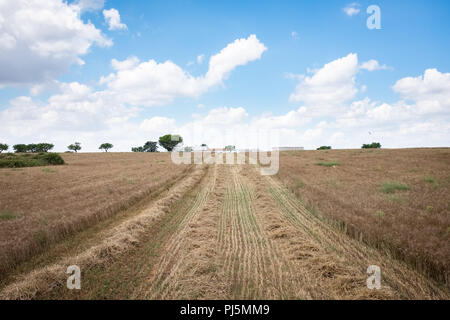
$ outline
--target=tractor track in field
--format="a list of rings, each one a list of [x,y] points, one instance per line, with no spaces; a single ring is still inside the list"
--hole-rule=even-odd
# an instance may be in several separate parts
[[[300,201],[275,178],[259,175],[254,165],[220,165],[214,167],[186,213],[185,222],[181,223],[162,253],[159,264],[150,273],[145,284],[141,287],[134,297],[156,299],[388,299],[443,298],[448,297],[448,292],[410,269],[403,263],[389,258],[376,250],[348,237],[306,209]],[[378,290],[369,290],[366,285],[368,265],[379,265],[382,270],[382,288]]]
[[[59,269],[69,262],[78,261],[86,268],[84,272],[88,280],[76,298],[94,298],[100,296],[96,282],[107,281],[112,293],[102,293],[101,298],[144,299],[450,299],[448,290],[414,271],[405,264],[345,235],[323,219],[311,212],[276,178],[269,176],[261,176],[255,165],[211,165],[197,170],[140,214],[112,230],[107,230],[104,241],[83,255],[90,257],[107,263],[101,276],[91,270],[82,254],[76,259],[66,259],[61,263],[41,269],[27,276],[0,291],[0,298],[49,298],[48,292],[53,290],[59,294],[49,295],[71,298],[61,283],[64,278]],[[380,266],[382,273],[382,287],[379,291],[366,288],[367,269],[370,264]],[[125,283],[131,279],[135,285],[123,289]],[[161,227],[155,227],[156,216],[160,218]],[[58,277],[58,282],[49,280],[49,276]],[[45,281],[50,281],[52,285],[46,285]]]

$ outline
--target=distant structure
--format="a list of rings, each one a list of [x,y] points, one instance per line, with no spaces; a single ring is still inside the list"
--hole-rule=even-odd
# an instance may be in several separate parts
[[[223,153],[228,151],[224,148],[218,148],[212,147],[214,148],[208,148],[206,151],[217,153]]]
[[[277,147],[279,148],[274,148],[275,150],[282,151],[303,151],[304,149],[304,147]]]

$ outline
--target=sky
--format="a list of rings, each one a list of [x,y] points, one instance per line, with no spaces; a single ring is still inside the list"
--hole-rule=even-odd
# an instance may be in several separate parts
[[[93,152],[104,142],[113,143],[113,151],[127,151],[169,133],[182,135],[184,146],[196,146],[206,142],[211,148],[234,144],[238,148],[267,148],[279,146],[301,146],[311,150],[323,145],[335,148],[360,148],[363,143],[379,142],[386,148],[427,147],[450,147],[450,1],[263,1],[217,1],[15,0],[0,0],[0,143],[10,144],[48,142],[55,144],[55,151],[65,151],[70,143],[81,142],[82,151]],[[380,13],[376,18],[368,8],[375,4]],[[379,22],[379,28],[369,28],[368,21]]]

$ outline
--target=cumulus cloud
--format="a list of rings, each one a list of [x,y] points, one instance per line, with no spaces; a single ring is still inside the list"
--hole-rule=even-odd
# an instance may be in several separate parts
[[[324,115],[328,113],[339,112],[341,107],[345,106],[347,102],[354,98],[358,91],[355,85],[355,77],[358,71],[358,59],[357,54],[352,53],[344,57],[325,64],[322,68],[314,71],[312,76],[302,76],[300,82],[297,86],[294,93],[290,97],[290,101],[302,102],[307,106],[315,113]]]
[[[414,102],[415,110],[422,114],[440,112],[450,112],[450,73],[442,73],[435,69],[426,69],[423,76],[413,77],[408,77],[398,80],[393,87],[393,90],[398,93],[405,100]]]
[[[103,47],[112,45],[112,41],[107,38],[90,22],[84,23],[80,17],[80,7],[76,5],[70,5],[60,0],[50,0],[46,1],[34,0],[18,0],[14,1],[0,1],[0,86],[35,83],[54,79],[67,70],[71,64],[83,64],[81,57],[87,53],[94,43]]]
[[[144,106],[162,105],[171,101],[178,97],[197,97],[213,86],[222,82],[234,68],[260,58],[265,48],[253,35],[246,39],[239,39],[211,58],[210,62],[209,75],[194,77],[169,60],[161,64],[153,60],[141,63],[137,57],[131,56],[122,61],[114,59],[110,62],[114,72],[100,79],[100,84],[106,85],[102,91],[77,82],[63,83],[55,81],[47,83],[57,92],[49,97],[45,102],[26,97],[20,97],[11,101],[9,107],[0,112],[0,120],[2,124],[0,131],[0,140],[15,143],[33,141],[39,137],[54,142],[59,150],[64,150],[66,143],[74,139],[90,141],[84,150],[96,150],[97,136],[117,141],[117,150],[127,151],[130,147],[122,147],[131,141],[140,141],[142,137],[166,132],[175,126],[175,120],[164,117],[156,117],[136,124],[133,120]],[[205,125],[214,123],[220,127],[221,123],[233,124],[242,122],[247,116],[245,109],[224,107],[212,111],[200,122]],[[34,86],[32,91],[36,94],[42,92],[44,84]]]
[[[349,137],[356,139],[358,133],[367,140],[370,139],[384,141],[385,146],[390,147],[448,146],[450,133],[450,73],[442,73],[435,69],[426,69],[423,76],[402,78],[395,83],[392,89],[400,95],[401,100],[391,103],[373,101],[368,98],[352,102],[348,110],[337,117],[334,122],[329,125],[329,129],[338,129],[345,132],[347,143],[351,143]],[[366,132],[371,132],[370,137]],[[371,133],[375,132],[375,136]]]
[[[301,107],[297,110],[293,110],[283,115],[276,116],[269,114],[264,114],[255,118],[252,122],[252,126],[266,130],[271,129],[288,129],[297,128],[311,121],[312,119],[307,113],[307,107]]]
[[[105,89],[99,91],[78,82],[53,84],[59,90],[44,102],[30,97],[19,97],[12,100],[7,108],[0,112],[0,140],[10,144],[48,141],[55,143],[57,151],[63,151],[70,142],[82,141],[84,151],[96,151],[99,144],[105,141],[113,141],[117,151],[129,151],[132,146],[142,145],[146,141],[167,133],[177,133],[182,135],[186,145],[197,145],[204,143],[217,148],[231,143],[239,148],[255,147],[268,148],[275,146],[303,146],[307,148],[316,148],[321,145],[331,145],[335,148],[358,148],[364,143],[379,141],[386,147],[448,146],[450,134],[450,73],[442,73],[435,69],[426,69],[423,75],[399,79],[392,87],[401,99],[392,103],[374,101],[367,97],[355,101],[355,81],[359,68],[357,54],[350,54],[345,57],[329,62],[308,76],[296,77],[300,83],[295,93],[300,93],[298,101],[304,104],[286,112],[275,114],[270,113],[252,114],[243,106],[226,106],[210,109],[197,109],[198,113],[189,120],[182,120],[162,114],[144,119],[139,118],[142,106],[160,104],[180,96],[196,96],[211,84],[206,81],[206,75],[194,78],[173,63],[140,62],[137,58],[132,56],[123,61],[113,60],[110,65],[116,71],[104,79]],[[228,63],[221,61],[216,65],[226,65],[221,70],[222,77],[215,83],[220,83],[230,69]],[[339,105],[332,113],[318,112],[317,106],[329,107]],[[245,61],[229,55],[236,66]],[[266,133],[268,138],[255,140],[259,133]],[[277,140],[270,140],[273,132],[278,132]],[[336,97],[337,105],[331,97]],[[246,55],[253,58],[258,55]]]
[[[209,69],[204,79],[207,85],[214,85],[227,78],[230,72],[238,66],[244,65],[251,61],[258,60],[267,49],[264,44],[259,41],[255,35],[251,35],[246,39],[244,38],[235,40],[234,42],[228,45],[217,54],[211,57],[209,63]]]
[[[126,24],[121,23],[121,19],[118,10],[112,8],[108,10],[103,10],[103,14],[106,22],[108,24],[109,30],[126,30],[127,28]]]
[[[232,70],[249,62],[259,59],[266,48],[255,36],[251,35],[246,39],[238,39],[210,58],[208,73],[202,76],[195,77],[170,60],[161,63],[151,60],[142,63],[135,57],[131,57],[123,61],[112,60],[112,65],[116,72],[102,78],[100,82],[107,85],[107,89],[110,94],[114,94],[121,100],[130,104],[146,106],[163,105],[171,102],[177,97],[197,97],[206,92],[212,87],[221,83],[226,79]]]
[[[304,144],[308,147],[313,141],[318,144],[332,143],[337,147],[358,147],[363,143],[380,140],[387,147],[446,146],[450,143],[449,137],[450,131],[450,73],[442,73],[435,69],[426,69],[423,76],[413,77],[408,77],[398,80],[393,87],[394,92],[398,93],[401,99],[393,103],[373,101],[367,97],[361,100],[354,101],[355,96],[358,91],[355,86],[355,79],[359,70],[363,69],[371,71],[388,68],[379,64],[377,60],[370,60],[358,66],[357,55],[351,54],[345,57],[335,60],[314,71],[312,76],[295,76],[299,80],[299,84],[289,100],[296,102],[302,102],[305,109],[303,120],[312,118],[311,124],[325,116],[333,119],[321,125],[307,130],[317,130],[317,137]],[[366,91],[366,85],[361,85],[361,92]],[[301,131],[295,133],[301,136]]]
[[[342,10],[349,16],[352,16],[357,15],[360,11],[360,5],[357,3],[352,3],[348,5]]]
[[[44,102],[27,97],[19,97],[12,100],[8,108],[0,111],[0,120],[3,124],[0,128],[0,140],[12,143],[28,143],[39,140],[45,140],[54,142],[58,150],[64,150],[67,145],[75,140],[86,142],[85,150],[94,151],[99,138],[108,132],[108,136],[114,133],[116,139],[121,140],[120,135],[127,135],[126,127],[130,125],[130,120],[137,116],[139,109],[132,107],[127,107],[117,101],[112,97],[102,92],[98,92],[83,84],[74,82],[70,83],[60,83],[58,92],[50,96],[48,100]]]
[[[176,132],[177,128],[175,122],[175,120],[171,118],[158,116],[153,117],[148,119],[144,119],[139,126],[139,129],[149,133],[153,133],[156,136],[161,133],[164,132],[172,132],[174,129]]]
[[[140,62],[138,58],[134,56],[131,56],[126,59],[122,61],[121,61],[114,59],[111,60],[111,66],[117,71],[129,70],[136,67],[139,63]]]
[[[384,70],[388,69],[387,65],[380,65],[378,61],[373,59],[363,63],[360,65],[360,69],[364,69],[370,71],[380,70]]]

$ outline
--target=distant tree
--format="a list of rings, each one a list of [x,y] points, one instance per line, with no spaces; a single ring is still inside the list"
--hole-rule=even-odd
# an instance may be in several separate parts
[[[132,148],[132,152],[144,152],[144,148],[141,146],[139,147],[134,147]]]
[[[318,150],[330,150],[333,148],[330,146],[322,146],[318,148],[316,149]]]
[[[17,145],[13,145],[13,149],[15,152],[16,153],[24,153],[28,151],[28,146],[24,144],[15,144]]]
[[[362,149],[374,149],[381,148],[381,144],[377,142],[373,142],[372,144],[363,144]]]
[[[26,152],[35,153],[39,152],[38,151],[38,145],[36,144],[30,144],[26,145]]]
[[[207,147],[207,144],[203,144],[205,143],[201,144],[201,147]]]
[[[40,144],[35,145],[35,152],[43,152],[45,153],[49,151],[54,148],[54,145],[49,143],[38,143]]]
[[[144,144],[143,149],[143,151],[146,152],[157,152],[158,147],[157,142],[152,141],[148,141]]]
[[[236,146],[230,145],[226,146],[225,145],[225,150],[230,152],[235,151],[236,148],[234,147]]]
[[[75,142],[75,143],[68,146],[67,148],[72,151],[75,151],[76,154],[80,149],[81,151],[81,143],[77,142]]]
[[[192,152],[193,150],[193,148],[189,146],[187,146],[184,148],[184,152]]]
[[[110,143],[104,143],[100,145],[99,149],[101,150],[105,150],[105,152],[108,152],[108,150],[113,148],[113,145]]]
[[[158,147],[158,143],[153,141],[148,141],[143,145],[145,146],[134,147],[132,148],[132,152],[159,152],[157,151]]]
[[[168,135],[161,136],[159,139],[159,144],[163,147],[168,151],[171,152],[178,144],[183,142],[182,136],[176,135],[166,134]]]
[[[9,148],[10,147],[6,144],[0,143],[0,153],[4,152],[2,151],[7,151]]]

